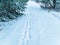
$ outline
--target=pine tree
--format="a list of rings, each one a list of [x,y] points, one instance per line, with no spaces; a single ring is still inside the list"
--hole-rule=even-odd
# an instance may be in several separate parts
[[[9,21],[15,19],[20,16],[24,14],[22,13],[25,9],[27,7],[25,7],[28,0],[0,0],[0,21]]]
[[[56,5],[56,1],[58,0],[42,0],[42,1],[45,5],[45,7],[52,8],[54,8],[55,10]]]

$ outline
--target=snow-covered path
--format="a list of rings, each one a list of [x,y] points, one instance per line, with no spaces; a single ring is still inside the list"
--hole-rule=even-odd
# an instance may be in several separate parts
[[[6,28],[5,30],[10,30],[10,31],[6,31],[4,34],[6,34],[6,36],[3,39],[0,39],[0,45],[60,45],[60,20],[59,19],[48,12],[41,9],[40,6],[36,3],[32,1],[30,1],[28,2],[27,8],[25,12],[26,13],[26,16],[23,16],[21,19],[19,18],[19,19],[17,19],[17,21],[13,22],[13,25],[10,25],[9,28]],[[7,33],[7,32],[9,32]],[[1,35],[1,34],[0,35]],[[4,36],[4,35],[3,36]]]
[[[58,18],[54,16],[50,13],[41,9],[39,5],[32,1],[31,0],[28,4],[27,10],[25,11],[28,11],[28,14],[30,18],[29,20],[31,21],[29,21],[30,31],[31,39],[29,45],[60,45],[60,19],[58,19]]]

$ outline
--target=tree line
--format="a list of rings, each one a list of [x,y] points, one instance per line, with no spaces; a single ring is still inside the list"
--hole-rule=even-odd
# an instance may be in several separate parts
[[[55,9],[57,0],[34,0],[37,2],[42,2],[46,5],[48,6],[49,4],[50,6],[51,7]]]

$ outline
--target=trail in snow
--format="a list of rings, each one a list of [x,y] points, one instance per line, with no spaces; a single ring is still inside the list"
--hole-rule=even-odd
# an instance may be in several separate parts
[[[42,10],[39,6],[39,5],[32,1],[29,1],[28,4],[26,12],[28,12],[28,14],[30,17],[29,21],[30,19],[30,30],[31,38],[29,42],[29,45],[60,45],[59,41],[60,43],[60,20],[54,16],[50,13],[49,13],[46,11]]]

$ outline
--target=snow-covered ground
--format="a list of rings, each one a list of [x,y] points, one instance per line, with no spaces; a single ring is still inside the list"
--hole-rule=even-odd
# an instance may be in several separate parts
[[[30,18],[29,20],[31,21],[29,23],[30,24],[30,35],[31,35],[31,39],[30,39],[30,42],[29,45],[60,45],[60,19],[58,18],[59,16],[58,15],[60,15],[59,12],[54,12],[54,11],[51,12],[52,11],[48,12],[48,11],[42,9],[39,4],[36,4],[36,3],[31,1],[28,4],[28,6],[26,11],[27,11]],[[55,14],[58,14],[58,15]],[[55,16],[56,15],[56,16]]]
[[[26,21],[28,21],[24,19],[27,19],[26,16],[22,16],[24,17],[18,19],[11,22],[8,23],[10,24],[6,23],[8,24],[6,28],[5,26],[5,28],[0,34],[0,45],[18,45],[19,43],[19,39],[22,37],[26,27]]]
[[[19,18],[16,20],[10,21],[12,22],[7,22],[5,28],[1,30],[3,31],[0,32],[0,45],[60,45],[60,21],[59,16],[57,16],[59,17],[55,16],[55,14],[60,15],[58,12],[49,12],[42,9],[39,4],[38,4],[33,1],[30,1],[26,4],[28,4],[27,7],[27,8],[25,12],[26,16],[24,16],[20,18]]]

